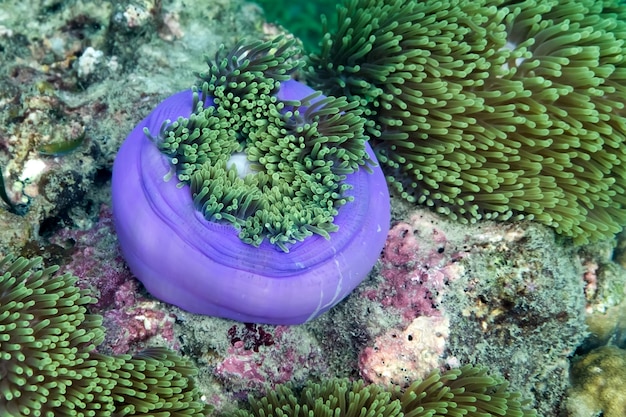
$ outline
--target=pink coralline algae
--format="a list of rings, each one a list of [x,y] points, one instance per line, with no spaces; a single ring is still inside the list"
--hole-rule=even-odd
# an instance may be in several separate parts
[[[460,275],[463,271],[458,261],[465,256],[465,252],[459,251],[456,243],[451,243],[434,215],[417,211],[405,222],[397,223],[391,228],[382,254],[380,273],[382,279],[373,286],[364,288],[361,294],[368,299],[380,303],[387,316],[395,319],[399,326],[372,335],[374,339],[359,355],[359,369],[362,377],[373,383],[406,385],[416,379],[423,378],[434,368],[443,368],[451,364],[455,358],[445,358],[446,341],[449,335],[449,323],[441,303],[446,284]]]
[[[446,347],[446,341],[449,335],[449,320],[442,317],[427,317],[423,316],[417,318],[403,331],[392,330],[375,339],[373,347],[366,347],[358,358],[362,377],[371,382],[384,385],[391,385],[408,386],[415,380],[425,378],[433,369],[441,368],[447,363],[443,355]]]
[[[437,310],[440,299],[440,293],[449,279],[457,274],[457,267],[456,262],[463,254],[450,254],[446,252],[447,239],[444,231],[420,214],[416,214],[410,219],[410,223],[401,222],[392,227],[388,235],[381,259],[382,266],[380,273],[385,280],[374,288],[365,290],[364,294],[368,299],[379,302],[385,307],[392,307],[400,311],[405,324],[409,323],[418,316],[437,314]]]
[[[59,245],[66,247],[71,246],[68,250],[72,257],[66,264],[62,265],[62,272],[70,272],[79,278],[79,286],[87,287],[95,293],[98,300],[95,306],[96,310],[104,310],[114,306],[121,286],[125,283],[133,280],[132,274],[125,265],[118,248],[112,221],[112,214],[108,206],[101,206],[98,222],[87,230],[63,229],[51,240]]]
[[[596,261],[592,260],[586,260],[583,264],[584,272],[583,278],[585,283],[585,295],[587,300],[591,300],[595,297],[598,287],[598,273],[599,265]]]
[[[234,343],[228,350],[228,356],[217,366],[216,371],[218,375],[228,378],[236,377],[238,379],[246,380],[250,385],[250,389],[256,385],[263,385],[266,381],[270,381],[274,384],[288,382],[291,378],[291,374],[293,370],[293,364],[285,362],[276,367],[269,367],[265,365],[267,358],[250,349],[246,349],[245,342],[240,340]]]
[[[99,348],[118,354],[138,351],[156,341],[171,348],[175,347],[173,326],[174,318],[158,308],[158,302],[149,300],[141,295],[137,282],[125,265],[119,251],[115,237],[110,209],[104,205],[100,210],[99,221],[88,230],[78,230],[64,229],[52,239],[57,245],[67,246],[69,241],[73,244],[66,250],[71,254],[71,258],[62,268],[62,272],[70,272],[79,277],[79,286],[91,289],[97,296],[98,302],[93,306],[94,311],[104,316],[104,324],[107,329],[106,341]]]
[[[130,281],[123,284],[116,293],[115,300],[115,308],[108,310],[104,313],[104,325],[108,329],[105,341],[115,355],[139,350],[154,344],[155,339],[171,348],[175,348],[173,324],[175,320],[174,317],[157,308],[158,302],[145,299],[139,296],[137,281]]]
[[[290,381],[295,382],[302,382],[307,379],[310,370],[320,370],[326,367],[322,352],[318,345],[314,343],[308,343],[306,338],[298,337],[291,333],[300,331],[300,329],[284,326],[261,326],[250,324],[238,324],[229,329],[228,334],[231,344],[224,359],[215,367],[215,374],[234,392],[239,392],[244,394],[253,390],[263,390],[268,384],[272,386]]]

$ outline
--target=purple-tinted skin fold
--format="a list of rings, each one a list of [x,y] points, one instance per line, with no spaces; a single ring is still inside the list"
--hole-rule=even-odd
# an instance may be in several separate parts
[[[171,170],[170,162],[144,133],[144,126],[156,138],[164,121],[190,116],[192,108],[193,93],[189,90],[175,94],[164,101],[132,131],[122,146],[114,163],[112,184],[114,220],[122,252],[131,270],[153,296],[190,312],[233,319],[238,321],[274,324],[298,324],[311,320],[331,308],[348,295],[367,275],[375,263],[385,242],[390,220],[390,200],[384,176],[377,166],[369,173],[362,169],[347,176],[347,181],[354,186],[348,193],[355,199],[341,207],[334,221],[339,227],[337,232],[330,233],[330,240],[315,234],[293,245],[287,254],[264,239],[259,248],[242,242],[233,226],[208,221],[194,207],[188,185],[178,189],[176,176],[167,181],[163,179]],[[278,94],[280,100],[302,99],[314,91],[295,81],[285,81]],[[371,148],[367,144],[367,151],[375,162]]]

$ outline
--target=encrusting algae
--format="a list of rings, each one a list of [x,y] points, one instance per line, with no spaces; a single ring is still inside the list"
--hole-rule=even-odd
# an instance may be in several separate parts
[[[621,417],[626,415],[626,350],[621,349],[614,346],[605,346],[593,350],[585,355],[575,359],[572,366],[572,376],[573,386],[569,393],[567,407],[572,417],[592,417],[601,415],[605,417]]]

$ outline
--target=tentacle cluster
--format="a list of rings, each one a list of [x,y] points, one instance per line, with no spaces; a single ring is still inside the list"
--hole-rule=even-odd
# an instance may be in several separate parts
[[[381,165],[386,168],[389,181],[406,199],[431,206],[439,212],[464,221],[482,219],[534,219],[581,243],[617,233],[626,222],[626,111],[626,5],[619,1],[575,0],[436,0],[414,1],[346,0],[338,7],[337,28],[323,38],[320,52],[310,56],[309,81],[325,92],[358,101],[368,121],[366,126]]]
[[[247,45],[240,44],[224,56],[224,50],[220,51],[206,73],[199,74],[200,82],[195,90],[194,110],[189,118],[182,118],[164,127],[156,141],[160,149],[174,164],[178,181],[190,185],[194,203],[209,221],[228,222],[237,227],[244,242],[258,246],[265,238],[286,252],[290,245],[315,233],[326,237],[338,227],[332,222],[340,207],[352,199],[345,193],[350,187],[345,176],[371,163],[365,149],[364,120],[356,102],[349,102],[346,98],[322,97],[317,93],[298,101],[280,101],[277,96],[280,86],[302,63],[294,58],[293,42],[278,39],[270,42],[257,42]],[[251,172],[243,173],[230,161],[234,154],[244,155]]]
[[[40,268],[41,258],[31,260],[9,256],[0,260],[0,409],[4,417],[39,416],[98,416],[102,417],[142,415],[195,416],[204,416],[208,409],[200,400],[194,380],[197,371],[190,363],[173,352],[163,348],[151,348],[135,356],[127,355],[110,356],[97,353],[94,349],[105,339],[101,316],[87,313],[87,307],[96,300],[86,291],[75,286],[77,279],[69,274],[54,275],[58,267]]]
[[[510,391],[506,382],[502,379],[488,375],[485,368],[467,365],[461,368],[445,372],[433,371],[424,381],[416,381],[406,389],[392,388],[388,390],[376,385],[366,385],[361,381],[349,381],[345,379],[334,379],[319,384],[308,382],[302,390],[296,390],[288,385],[279,385],[260,400],[249,396],[250,410],[239,410],[234,414],[238,417],[296,417],[301,416],[332,417],[373,416],[388,417],[401,417],[405,416],[418,417],[453,416],[484,417],[494,416],[515,417],[532,417],[537,415],[535,410],[527,406],[518,393]]]

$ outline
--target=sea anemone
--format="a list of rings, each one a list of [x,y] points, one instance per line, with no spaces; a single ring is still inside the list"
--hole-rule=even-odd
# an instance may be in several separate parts
[[[308,82],[326,93],[358,101],[368,121],[365,130],[392,186],[406,199],[433,207],[436,211],[468,223],[481,219],[527,219],[543,223],[580,243],[609,236],[621,230],[626,221],[626,198],[623,185],[626,178],[626,122],[624,104],[626,97],[625,23],[626,7],[621,1],[571,0],[538,0],[516,1],[492,0],[422,0],[346,0],[337,9],[337,28],[324,36],[319,53],[309,56]]]
[[[93,351],[105,339],[101,316],[87,313],[87,307],[96,300],[87,292],[76,287],[77,278],[69,274],[53,275],[59,267],[40,268],[41,258],[31,260],[9,256],[0,260],[0,408],[3,417],[44,416],[131,416],[135,415],[204,416],[208,409],[201,401],[193,379],[198,372],[190,363],[167,349],[153,348],[136,355],[107,356]]]
[[[415,417],[453,416],[483,417],[494,416],[519,417],[529,417],[536,416],[536,411],[525,406],[520,397],[519,393],[509,391],[507,382],[501,378],[488,375],[485,367],[466,365],[443,373],[438,370],[433,371],[429,376],[422,381],[416,381],[404,390],[397,388],[393,396],[400,401],[404,415]]]
[[[233,414],[237,417],[296,417],[301,416],[332,417],[374,416],[381,417],[407,416],[416,417],[462,416],[473,417],[536,417],[536,410],[523,406],[518,393],[508,391],[508,385],[504,380],[487,375],[485,368],[467,365],[460,368],[447,371],[442,374],[439,370],[433,371],[424,381],[416,381],[406,389],[395,387],[384,388],[376,384],[367,385],[361,380],[351,382],[346,379],[334,379],[317,384],[309,382],[299,391],[288,385],[279,385],[260,400],[250,396],[248,409],[238,410]]]
[[[287,384],[280,385],[268,393],[266,397],[259,399],[249,396],[249,409],[240,409],[233,414],[237,417],[293,417],[302,416],[331,417],[366,416],[389,417],[403,417],[399,401],[392,401],[391,393],[376,385],[366,385],[362,380],[351,382],[346,379],[334,379],[317,384],[309,381],[302,390],[295,390]]]
[[[154,296],[192,312],[251,322],[293,324],[308,321],[340,302],[367,275],[381,252],[389,225],[390,205],[386,182],[364,135],[364,121],[355,105],[344,98],[326,97],[306,86],[290,79],[290,73],[301,65],[294,55],[293,41],[279,40],[238,45],[230,51],[221,50],[193,90],[177,93],[164,101],[132,131],[117,155],[113,171],[113,212],[120,245],[130,268]]]

